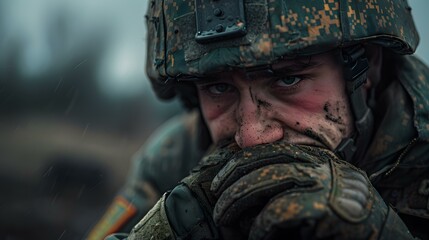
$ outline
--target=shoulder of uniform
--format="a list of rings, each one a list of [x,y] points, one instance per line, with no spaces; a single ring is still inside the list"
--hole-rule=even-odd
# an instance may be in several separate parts
[[[133,159],[137,160],[141,158],[141,156],[148,156],[150,157],[155,154],[161,152],[166,149],[170,149],[176,145],[183,143],[182,139],[192,140],[197,138],[198,130],[197,128],[199,119],[196,110],[191,112],[179,115],[173,117],[157,128],[153,134],[149,137],[144,145],[139,150],[134,156]]]
[[[204,152],[198,147],[199,137],[198,127],[200,123],[198,112],[195,111],[174,117],[166,122],[156,130],[137,153],[133,157],[132,161],[131,174],[128,181],[134,182],[143,180],[151,182],[159,192],[163,192],[175,186],[179,180],[187,175],[192,167],[195,166],[202,156]],[[169,178],[161,177],[167,174]]]

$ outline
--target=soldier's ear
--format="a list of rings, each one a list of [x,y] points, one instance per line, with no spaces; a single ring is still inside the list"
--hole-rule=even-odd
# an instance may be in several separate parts
[[[383,62],[382,51],[382,47],[377,45],[367,45],[366,47],[365,45],[366,52],[369,62],[368,79],[369,84],[366,84],[365,87],[376,86],[377,86],[381,78],[382,60]]]

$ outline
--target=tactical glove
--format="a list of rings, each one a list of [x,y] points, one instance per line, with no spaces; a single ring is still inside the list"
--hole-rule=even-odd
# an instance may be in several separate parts
[[[249,239],[392,239],[413,239],[402,221],[392,209],[385,204],[383,200],[371,184],[365,173],[348,163],[339,159],[329,150],[314,147],[293,145],[281,143],[261,145],[236,152],[215,177],[211,185],[211,190],[218,199],[214,207],[213,216],[215,222],[218,226],[239,229],[243,232],[247,232]]]

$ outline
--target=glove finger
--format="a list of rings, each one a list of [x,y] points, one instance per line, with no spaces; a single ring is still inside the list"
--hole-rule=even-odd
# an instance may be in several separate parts
[[[324,191],[315,192],[307,192],[281,193],[274,197],[260,212],[253,222],[250,233],[251,239],[277,239],[278,236],[293,236],[300,239],[367,239],[374,234],[373,230],[380,228],[381,217],[374,216],[368,220],[371,224],[370,228],[366,227],[368,223],[365,219],[368,219],[373,209],[374,200],[370,188],[371,186],[368,179],[364,175],[364,173],[347,163],[334,158],[334,155],[332,161],[324,166],[329,166],[332,173],[329,182],[323,182]],[[379,210],[376,212],[383,216],[385,210]],[[356,233],[356,235],[350,235],[350,231]],[[384,205],[379,209],[385,209]],[[319,177],[323,178],[323,174]]]
[[[277,239],[281,236],[287,236],[293,239],[311,239],[315,238],[315,226],[318,219],[322,219],[328,214],[329,214],[326,195],[322,194],[315,194],[311,192],[296,192],[285,195],[286,194],[281,194],[275,197],[269,202],[255,219],[251,228],[249,236],[249,240]]]
[[[316,191],[323,188],[323,181],[330,182],[330,171],[328,165],[316,164],[290,163],[288,164],[273,164],[262,167],[242,177],[225,190],[219,198],[214,209],[213,216],[216,223],[220,225],[228,225],[232,223],[242,215],[245,210],[251,209],[259,206],[261,208],[268,202],[270,198],[281,192]]]
[[[214,178],[211,185],[211,190],[218,198],[222,192],[233,183],[246,174],[254,170],[270,164],[283,163],[321,163],[319,157],[321,149],[313,148],[310,152],[308,147],[288,144],[280,142],[270,144],[260,145],[244,149],[236,153],[231,159],[219,172]]]

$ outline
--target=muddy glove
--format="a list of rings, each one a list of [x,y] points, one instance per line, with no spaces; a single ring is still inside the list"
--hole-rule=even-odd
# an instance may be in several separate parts
[[[274,143],[244,149],[236,153],[218,173],[212,182],[211,189],[218,198],[213,211],[213,219],[218,226],[233,229],[238,229],[248,234],[249,239],[391,239],[413,239],[402,221],[392,209],[385,204],[383,200],[370,183],[365,173],[348,163],[339,159],[330,151],[314,147],[291,145],[283,143]]]
[[[143,240],[147,239],[158,240],[170,240],[179,239],[196,240],[203,239],[208,240],[231,239],[240,239],[235,236],[235,231],[219,231],[215,225],[212,218],[212,211],[217,199],[210,190],[210,186],[214,177],[231,157],[236,152],[240,150],[237,145],[225,144],[212,149],[214,150],[200,161],[201,162],[192,170],[190,175],[181,181],[178,186],[163,195],[161,199],[156,204],[148,213],[132,230],[128,238],[130,240]]]

